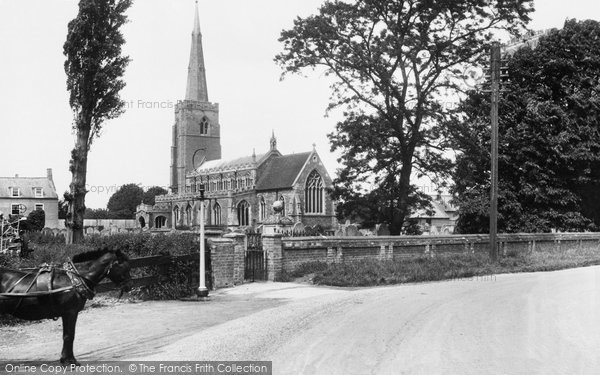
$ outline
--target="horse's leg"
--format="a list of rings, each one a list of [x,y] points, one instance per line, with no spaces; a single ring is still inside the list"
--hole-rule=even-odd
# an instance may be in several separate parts
[[[73,313],[69,312],[62,315],[63,331],[63,345],[60,362],[63,364],[74,364],[79,365],[74,356],[73,349],[73,344],[75,336],[75,331],[78,314],[78,312]]]

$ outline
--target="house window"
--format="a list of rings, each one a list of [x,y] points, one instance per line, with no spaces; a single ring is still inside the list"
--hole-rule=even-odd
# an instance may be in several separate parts
[[[308,178],[305,189],[305,213],[323,213],[324,192],[322,179],[317,171],[312,171]]]
[[[11,187],[10,190],[10,195],[13,197],[19,197],[20,195],[20,190],[19,188]]]
[[[217,203],[216,202],[213,208],[213,225],[220,226],[221,224],[221,208],[219,204]]]
[[[201,122],[200,125],[200,133],[205,135],[208,134],[209,123],[207,118],[205,117],[204,117]]]
[[[238,204],[237,210],[238,218],[238,225],[241,226],[248,226],[250,222],[250,217],[249,213],[250,209],[249,204],[244,200]]]
[[[20,210],[19,209],[20,205],[18,204],[12,204],[11,207],[11,214],[14,215],[18,215],[20,214]]]
[[[44,205],[42,204],[35,204],[35,210],[42,211],[44,210]]]
[[[34,192],[34,196],[37,198],[43,198],[44,194],[43,193],[43,188],[39,187],[35,187],[37,188],[33,188]]]

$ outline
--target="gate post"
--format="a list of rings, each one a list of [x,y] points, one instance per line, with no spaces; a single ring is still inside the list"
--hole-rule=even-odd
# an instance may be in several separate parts
[[[242,284],[244,280],[245,263],[246,241],[246,235],[243,233],[234,233],[225,234],[223,237],[227,239],[233,240],[234,244],[233,261],[232,259],[233,269],[233,276],[234,284],[237,285]]]
[[[282,272],[283,267],[283,263],[282,234],[277,233],[273,234],[262,234],[263,242],[263,248],[266,253],[267,257],[267,281],[273,281],[278,280]]]

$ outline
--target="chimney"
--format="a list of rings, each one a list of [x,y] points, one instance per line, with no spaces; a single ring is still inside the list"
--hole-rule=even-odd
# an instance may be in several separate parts
[[[47,179],[51,181],[53,181],[52,169],[50,168],[48,168],[47,171]]]

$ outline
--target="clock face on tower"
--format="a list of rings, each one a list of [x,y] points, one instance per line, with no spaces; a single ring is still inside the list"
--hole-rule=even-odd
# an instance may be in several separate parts
[[[195,170],[204,163],[204,162],[206,158],[206,150],[205,148],[201,148],[197,150],[193,153],[192,160],[192,166],[193,170]]]

